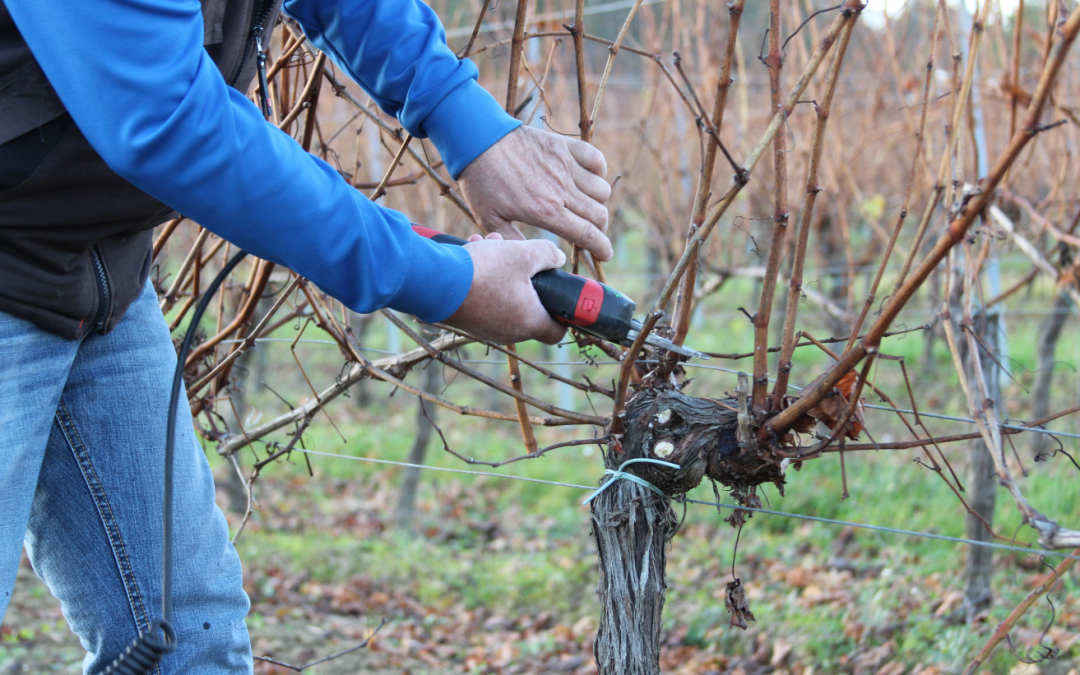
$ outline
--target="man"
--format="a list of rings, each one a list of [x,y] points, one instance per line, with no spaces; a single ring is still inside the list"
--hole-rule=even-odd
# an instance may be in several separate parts
[[[523,241],[512,220],[539,225],[609,260],[605,203],[610,193],[603,156],[589,145],[518,126],[476,82],[476,66],[453,57],[436,16],[419,0],[286,0],[284,8],[314,43],[416,136],[433,141],[485,229],[496,234],[463,247],[440,246],[413,234],[406,216],[370,203],[329,167],[270,125],[242,92],[251,80],[279,7],[271,0],[1,0],[0,5],[0,401],[0,614],[6,611],[23,541],[35,569],[62,603],[66,618],[87,649],[84,671],[98,674],[160,611],[162,453],[168,391],[175,362],[172,342],[148,283],[150,229],[177,211],[255,255],[291,267],[358,312],[390,307],[429,321],[446,321],[498,342],[558,341],[564,330],[545,313],[528,280],[536,271],[561,265],[565,256],[549,241]],[[248,673],[252,668],[239,561],[214,500],[212,476],[184,412],[177,422],[173,619],[180,647],[162,661],[161,673]]]

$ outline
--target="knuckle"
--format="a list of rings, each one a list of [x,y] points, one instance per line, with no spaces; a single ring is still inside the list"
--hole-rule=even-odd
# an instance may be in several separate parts
[[[580,225],[578,240],[580,242],[587,242],[592,241],[595,237],[595,227],[591,222],[585,221]]]
[[[547,223],[552,223],[557,220],[561,207],[560,205],[557,205],[552,201],[546,199],[541,201],[540,201],[535,210],[537,216]]]
[[[609,214],[608,210],[605,206],[600,206],[596,214],[596,218],[595,222],[601,230],[605,230],[608,224]]]
[[[530,263],[535,268],[542,268],[547,266],[552,256],[552,252],[546,244],[550,243],[542,240],[531,240],[529,249],[530,251]]]

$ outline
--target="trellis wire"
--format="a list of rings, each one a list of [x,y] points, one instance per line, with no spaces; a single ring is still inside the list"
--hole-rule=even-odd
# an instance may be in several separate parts
[[[1080,559],[1080,556],[1054,551],[975,540],[877,525],[840,520],[768,509],[739,506],[721,503],[691,499],[683,497],[675,501],[779,516],[888,533],[1015,552],[1032,553],[1065,559],[1069,558]],[[390,460],[344,455],[294,447],[293,451],[310,455],[443,472],[522,481],[583,490],[596,491],[597,487],[491,472],[441,467]]]
[[[1078,439],[1080,439],[1080,434],[1012,424],[999,424],[1001,428],[1005,429]],[[598,361],[594,362],[576,361],[534,361],[535,365],[552,366],[584,366],[621,365],[615,361]],[[336,341],[309,339],[294,340],[287,338],[258,338],[256,342],[274,342],[307,343],[337,345]],[[919,416],[937,419],[974,424],[975,420],[970,418],[920,411]],[[713,370],[733,374],[745,374],[745,371],[698,363],[682,363],[683,367]],[[864,408],[906,414],[915,414],[914,410],[871,404],[864,404]],[[490,364],[503,365],[503,361],[483,359],[460,359],[459,362],[469,364]],[[360,351],[396,356],[397,352],[364,347]],[[803,388],[790,383],[787,388],[802,392]],[[223,340],[221,344],[240,342],[244,340]],[[641,363],[656,362],[652,360],[640,360]],[[769,378],[769,382],[775,382],[775,378]]]
[[[615,2],[601,4],[586,8],[584,13],[587,16],[616,11],[630,8],[635,4],[634,0],[622,0]],[[502,22],[487,22],[480,29],[479,33],[487,33],[514,28],[514,22],[510,21]],[[450,39],[469,36],[472,32],[472,26],[464,26],[446,30],[446,37]],[[641,6],[664,3],[669,0],[642,0]],[[572,21],[572,15],[567,19]]]

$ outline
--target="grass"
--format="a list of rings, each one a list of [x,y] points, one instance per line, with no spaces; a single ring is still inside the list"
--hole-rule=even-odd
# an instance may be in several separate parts
[[[593,594],[595,567],[582,491],[523,482],[430,472],[423,474],[421,537],[326,535],[314,527],[299,533],[274,531],[272,525],[246,533],[240,544],[243,557],[305,570],[324,583],[339,582],[358,571],[390,587],[405,589],[422,603],[438,607],[484,608],[495,613],[548,612],[568,624],[599,611]],[[986,637],[986,629],[946,624],[931,611],[951,592],[961,591],[964,548],[960,545],[856,529],[846,550],[869,575],[839,581],[826,570],[841,527],[759,514],[750,521],[741,536],[734,567],[748,586],[757,629],[769,638],[793,642],[799,663],[817,663],[824,673],[845,669],[851,654],[892,641],[895,657],[909,665],[937,665],[944,672],[958,672]],[[944,483],[901,453],[881,453],[848,458],[849,499],[841,500],[836,458],[806,463],[802,471],[790,473],[786,497],[767,487],[768,506],[780,510],[963,537],[963,510]],[[722,594],[733,559],[735,534],[710,507],[692,506],[669,554],[669,631],[683,633],[682,644],[748,657],[755,650],[745,634],[728,629]],[[309,446],[349,455],[404,460],[410,439],[401,429],[404,415],[345,434],[359,440],[335,444],[325,426],[308,437]],[[576,447],[559,456],[506,467],[532,477],[582,484],[596,482],[596,457],[584,458]],[[1041,472],[1028,479],[1028,492],[1057,514],[1075,513],[1080,499],[1080,484],[1056,472]],[[1027,592],[1027,573],[1016,568],[1022,554],[1001,554],[997,576],[998,600],[985,626],[996,624]],[[315,483],[376,477],[383,482],[396,480],[400,471],[342,459],[315,458]],[[516,430],[510,425],[488,424],[481,434],[469,420],[469,449],[479,456],[497,457],[516,450]],[[998,501],[996,523],[1009,533],[1017,524],[1014,506],[1004,496]],[[504,529],[502,548],[494,549],[475,524],[493,522]],[[304,480],[304,464],[275,467],[276,479]],[[429,464],[461,469],[461,462],[433,448]],[[989,666],[990,672],[1006,672],[1016,660],[1004,651]],[[443,429],[452,445],[465,425],[452,418]],[[1057,602],[1073,608],[1074,581],[1069,579]],[[1044,603],[1031,612],[1031,626],[1050,618]],[[792,569],[808,569],[812,582],[792,584]],[[333,508],[336,501],[313,489],[320,508]],[[703,487],[690,496],[711,501],[711,490]],[[960,448],[949,450],[958,469],[964,463]],[[465,504],[455,514],[450,498]]]
[[[424,471],[419,498],[418,535],[407,537],[393,528],[392,517],[403,468],[347,460],[348,457],[405,461],[415,432],[416,404],[412,397],[369,382],[366,403],[342,399],[328,407],[334,426],[322,415],[304,435],[303,447],[344,457],[310,456],[314,478],[298,454],[267,469],[255,487],[262,506],[238,543],[255,603],[250,622],[254,636],[269,630],[279,618],[272,602],[282,575],[303,573],[311,584],[343,585],[359,577],[388,592],[404,593],[451,623],[463,613],[551,615],[555,624],[571,625],[597,617],[595,557],[582,490],[475,475]],[[751,656],[760,644],[792,644],[789,667],[817,666],[816,673],[850,671],[853,659],[891,643],[891,659],[957,672],[999,620],[1028,592],[1035,570],[1022,554],[997,554],[996,604],[984,623],[974,627],[948,624],[934,611],[963,588],[964,546],[761,514],[750,520],[739,538],[710,506],[691,505],[669,552],[668,645],[735,658]],[[789,470],[785,497],[770,485],[763,489],[767,509],[962,537],[964,509],[942,480],[911,461],[918,451],[883,451],[847,454],[848,499],[843,499],[838,456],[807,462],[800,471]],[[313,395],[285,343],[264,343],[246,363],[246,427],[279,414]],[[967,415],[945,343],[937,339],[927,363],[921,333],[885,339],[882,351],[906,358],[923,411]],[[1067,523],[1080,509],[1080,486],[1064,457],[1034,464],[1023,437],[1017,446],[1031,475],[1022,481],[1023,490],[1039,508]],[[436,414],[448,444],[463,455],[494,461],[523,453],[517,425],[459,417],[441,410]],[[503,466],[494,472],[581,485],[595,485],[603,469],[595,446],[560,449],[540,459]],[[1037,321],[1006,314],[1014,377],[1005,387],[1008,416],[1024,417],[1036,354]],[[741,315],[716,310],[717,297],[707,301],[690,343],[705,350],[734,351],[748,348],[752,329]],[[728,629],[722,594],[733,565],[746,587],[757,621],[748,633]],[[326,387],[340,371],[341,357],[332,346],[304,342],[295,351],[317,390]],[[1055,595],[1062,659],[1079,655],[1071,643],[1079,628],[1074,576]],[[509,402],[446,370],[444,395],[458,402],[510,411]],[[734,386],[733,374],[689,368],[689,393],[716,397]],[[1080,346],[1063,339],[1058,352],[1060,371],[1055,406],[1064,407],[1072,396],[1071,366],[1080,360]],[[0,642],[0,664],[15,658],[44,633],[40,625],[20,625]],[[804,385],[832,361],[813,347],[798,350],[793,381]],[[994,521],[1000,532],[1030,540],[1009,497],[1000,493]],[[882,362],[872,376],[902,407],[909,405],[898,366]],[[869,410],[867,420],[878,440],[906,438],[906,432],[891,413]],[[444,451],[436,435],[426,462],[435,467],[492,472],[484,466],[468,466]],[[472,347],[460,353],[476,367],[505,379],[503,359]],[[533,344],[521,348],[527,358],[553,361],[582,359],[573,349],[552,350]],[[1040,601],[1023,623],[1020,638],[1034,638],[1050,616],[1049,605]],[[538,429],[541,444],[589,436],[591,430]],[[553,383],[527,371],[524,388],[552,400],[558,395]],[[945,445],[946,454],[962,477],[972,443]],[[378,350],[391,346],[387,333],[376,324],[364,339],[365,347]],[[552,635],[543,632],[521,647],[523,655],[551,650]],[[935,435],[973,430],[973,425],[929,419]],[[601,383],[615,375],[610,365],[571,368]],[[986,669],[1006,673],[1017,660],[1001,648]],[[742,298],[754,291],[751,281],[735,280],[724,291]],[[828,564],[831,557],[846,557],[856,572],[838,572]],[[580,410],[590,410],[590,401],[575,392],[570,400]],[[689,496],[711,502],[712,489],[704,485]],[[317,600],[290,599],[285,605],[319,607]],[[749,360],[711,363],[749,370]],[[1063,419],[1055,428],[1073,430],[1073,422]],[[917,325],[928,317],[911,316],[907,325]],[[821,326],[810,328],[818,338],[828,334]],[[251,450],[243,451],[243,463],[251,465]],[[257,383],[272,382],[276,394]],[[288,326],[275,337],[292,336]],[[593,397],[600,413],[605,400]],[[803,310],[812,327],[814,312]]]

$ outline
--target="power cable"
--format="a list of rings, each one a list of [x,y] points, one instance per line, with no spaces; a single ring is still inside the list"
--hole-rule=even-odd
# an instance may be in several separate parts
[[[241,250],[230,259],[209,285],[194,312],[177,356],[177,363],[172,383],[167,418],[166,440],[164,459],[163,521],[162,594],[162,617],[151,621],[146,631],[142,632],[132,643],[105,671],[105,675],[151,675],[165,655],[175,650],[178,640],[172,625],[173,606],[172,591],[173,569],[173,501],[175,440],[176,422],[187,357],[200,321],[214,295],[226,278],[247,254]],[[159,630],[165,639],[158,636]]]

